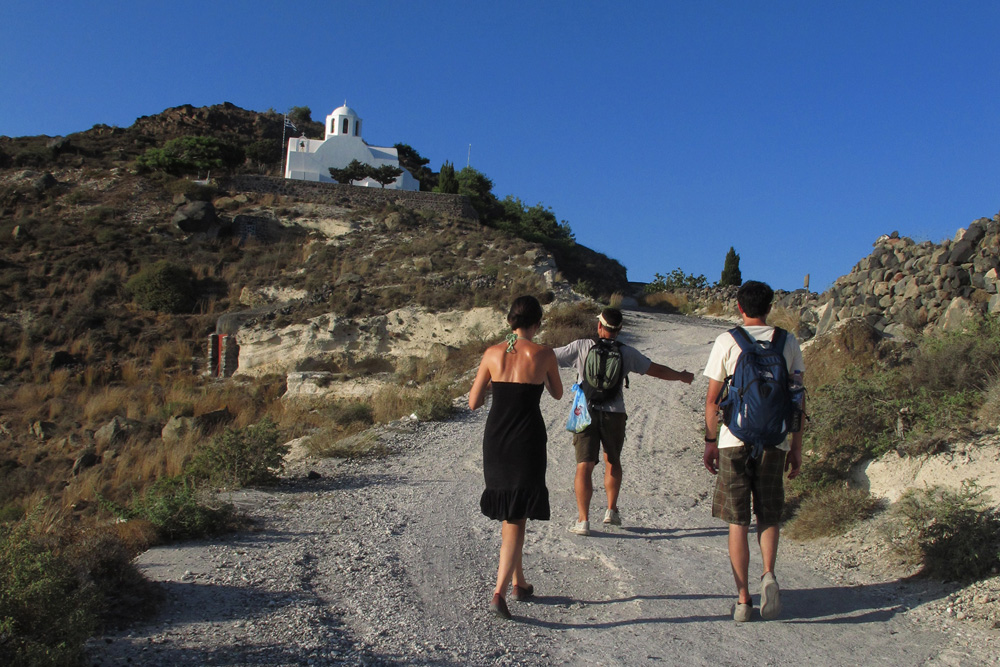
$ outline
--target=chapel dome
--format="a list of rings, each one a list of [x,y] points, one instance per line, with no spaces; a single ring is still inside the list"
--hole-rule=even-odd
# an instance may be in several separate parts
[[[345,105],[339,107],[331,112],[331,115],[338,116],[344,115],[349,116],[356,118],[359,117],[356,112],[345,104]]]

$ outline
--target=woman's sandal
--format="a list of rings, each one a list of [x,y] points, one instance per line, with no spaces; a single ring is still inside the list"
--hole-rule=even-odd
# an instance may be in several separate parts
[[[503,597],[499,594],[494,594],[494,595],[490,604],[490,611],[497,616],[508,620],[512,618],[512,616]]]
[[[512,591],[512,598],[517,601],[526,601],[533,597],[533,593],[534,589],[532,584],[528,584],[523,587],[516,585],[513,586]]]

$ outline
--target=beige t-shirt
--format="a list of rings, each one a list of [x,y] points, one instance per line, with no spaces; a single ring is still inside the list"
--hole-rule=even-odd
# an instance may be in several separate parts
[[[717,337],[703,374],[709,378],[722,382],[734,372],[741,350],[734,337],[728,331]],[[796,370],[805,372],[801,349],[795,336],[788,332],[783,353],[790,374]],[[742,446],[743,442],[736,438],[719,419],[718,445],[719,449]],[[753,339],[772,340],[774,327],[769,326],[743,326]],[[787,440],[777,447],[787,452],[790,447]]]

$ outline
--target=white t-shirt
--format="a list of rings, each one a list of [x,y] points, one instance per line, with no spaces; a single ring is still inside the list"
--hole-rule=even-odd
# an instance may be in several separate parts
[[[741,353],[741,349],[733,336],[727,331],[717,337],[703,374],[709,378],[722,382],[730,375],[734,373],[737,361]],[[789,373],[799,370],[804,372],[804,367],[801,349],[795,336],[788,332],[783,353]],[[742,447],[742,442],[732,434],[720,419],[718,437],[718,448]],[[772,340],[774,327],[767,325],[765,326],[743,326],[752,339]],[[790,447],[786,439],[778,448],[788,451]]]

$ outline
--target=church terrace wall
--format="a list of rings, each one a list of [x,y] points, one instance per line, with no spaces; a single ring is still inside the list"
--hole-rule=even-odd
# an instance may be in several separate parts
[[[356,208],[376,208],[390,203],[414,210],[424,210],[460,218],[479,219],[467,196],[437,193],[394,190],[325,183],[252,175],[237,175],[221,180],[220,185],[227,190],[241,192],[278,195],[300,201]]]

